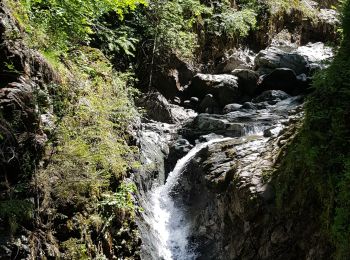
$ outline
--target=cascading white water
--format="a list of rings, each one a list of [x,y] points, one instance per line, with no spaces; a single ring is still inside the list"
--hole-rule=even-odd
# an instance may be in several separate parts
[[[169,175],[165,184],[154,189],[150,192],[151,200],[151,217],[147,218],[148,223],[153,234],[153,236],[157,241],[154,242],[157,251],[158,259],[171,260],[190,260],[196,258],[194,248],[190,248],[188,241],[190,227],[186,222],[183,209],[179,205],[175,205],[174,201],[170,194],[172,189],[188,163],[196,154],[204,148],[214,143],[232,139],[230,138],[218,138],[195,146],[188,154],[178,161],[173,171]]]

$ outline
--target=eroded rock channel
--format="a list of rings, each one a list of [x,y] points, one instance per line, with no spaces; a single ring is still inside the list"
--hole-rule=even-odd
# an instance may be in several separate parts
[[[306,246],[295,254],[285,253],[285,249],[293,238],[293,223],[281,224],[273,214],[275,194],[270,184],[271,174],[278,165],[277,161],[287,143],[291,141],[299,124],[303,117],[303,97],[308,93],[312,74],[324,66],[323,62],[332,56],[332,50],[320,43],[316,43],[297,48],[273,45],[256,55],[255,62],[250,68],[233,70],[232,74],[197,74],[183,91],[181,98],[174,99],[182,106],[171,104],[157,92],[150,97],[140,101],[144,107],[154,109],[147,114],[149,118],[141,123],[142,127],[138,140],[142,151],[142,168],[139,175],[135,177],[139,190],[137,201],[144,210],[138,217],[139,229],[143,243],[141,255],[143,259],[290,259],[303,255],[315,254],[315,249]],[[322,250],[316,253],[322,256]]]

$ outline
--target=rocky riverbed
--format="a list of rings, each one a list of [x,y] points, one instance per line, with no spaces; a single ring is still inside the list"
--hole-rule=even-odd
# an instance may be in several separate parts
[[[224,74],[197,74],[185,88],[170,102],[157,92],[139,101],[148,111],[138,138],[142,153],[143,167],[135,178],[139,190],[137,201],[144,210],[138,217],[140,232],[143,243],[142,259],[292,259],[297,256],[322,255],[323,250],[315,249],[312,244],[303,248],[295,254],[285,253],[284,249],[295,244],[294,223],[281,224],[274,215],[274,190],[269,183],[285,145],[290,143],[303,117],[303,108],[304,96],[311,91],[310,86],[312,74],[326,66],[325,62],[332,57],[332,50],[321,42],[298,47],[275,43],[253,56],[254,62],[244,69],[240,63],[237,67],[232,66],[232,72]],[[246,52],[250,56],[245,60],[252,60],[252,52]]]

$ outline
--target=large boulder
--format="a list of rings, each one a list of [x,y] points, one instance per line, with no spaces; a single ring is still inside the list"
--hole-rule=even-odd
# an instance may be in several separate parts
[[[199,73],[193,78],[191,83],[185,91],[186,96],[196,96],[202,99],[208,94],[212,94],[220,106],[223,107],[228,104],[238,101],[241,97],[238,86],[238,78],[235,76],[227,74],[215,75],[207,74],[203,74]]]
[[[259,52],[259,53],[255,59],[255,67],[260,75],[267,74],[278,68],[287,68],[293,70],[297,74],[308,73],[308,62],[306,58],[302,55],[298,53],[292,52],[288,52],[281,49],[273,46]]]
[[[238,80],[239,88],[243,98],[248,99],[252,98],[251,97],[256,91],[257,84],[259,77],[258,73],[252,70],[248,69],[236,69],[232,71],[232,75],[237,76]]]
[[[153,76],[152,86],[160,92],[164,96],[168,99],[173,99],[180,94],[183,89],[183,87],[187,85],[196,73],[196,68],[190,64],[182,60],[175,55],[171,55],[169,62],[169,65],[160,71],[154,71]]]
[[[238,69],[249,69],[253,68],[253,65],[255,53],[248,49],[235,49],[235,50],[225,53],[225,55],[221,60],[217,66],[216,69],[216,73],[229,73],[233,70]]]
[[[174,104],[170,104],[165,97],[160,94],[160,93],[155,91],[136,100],[136,104],[141,107],[145,109],[145,114],[147,118],[157,121],[171,124],[178,123],[185,121],[196,116],[196,114],[193,110],[185,109],[182,107]]]
[[[285,68],[278,68],[273,71],[269,74],[261,76],[259,80],[257,91],[258,94],[268,90],[281,90],[291,95],[297,95],[308,92],[308,86],[309,86],[307,81],[305,82],[303,77],[298,77],[293,70]]]
[[[332,48],[327,46],[321,42],[311,43],[298,47],[294,44],[289,43],[286,41],[274,40],[272,46],[259,52],[255,59],[255,68],[260,75],[267,74],[278,68],[287,68],[293,70],[297,75],[302,74],[308,75],[315,70],[324,68],[329,60],[333,57],[334,53]]]

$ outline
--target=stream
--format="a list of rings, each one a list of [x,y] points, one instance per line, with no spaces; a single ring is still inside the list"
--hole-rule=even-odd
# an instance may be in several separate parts
[[[198,114],[174,104],[165,103],[160,106],[163,110],[157,112],[157,105],[152,102],[148,103],[156,120],[160,120],[165,107],[168,113],[165,118],[175,117],[174,123],[162,123],[148,119],[142,122],[138,140],[141,153],[140,161],[143,167],[134,178],[138,191],[136,201],[143,210],[136,218],[142,242],[141,251],[141,258],[147,260],[213,260],[242,259],[254,259],[258,256],[271,257],[275,243],[284,243],[277,240],[285,237],[284,228],[275,227],[268,210],[275,196],[269,184],[269,174],[272,170],[282,148],[293,134],[289,132],[303,116],[303,108],[304,97],[301,93],[307,88],[309,78],[304,74],[297,75],[294,71],[310,71],[323,68],[323,61],[332,56],[332,50],[320,43],[315,43],[287,52],[277,47],[272,47],[260,52],[255,59],[255,65],[259,73],[270,73],[259,78],[261,90],[260,94],[240,103],[224,104],[221,110],[213,102],[213,95],[209,94],[205,97],[212,106]],[[230,94],[235,79],[230,75],[210,75],[198,74],[192,82],[203,86],[213,84]],[[225,101],[226,94],[214,94],[218,100]],[[251,80],[247,75],[255,76],[254,72],[245,70],[246,80]]]

